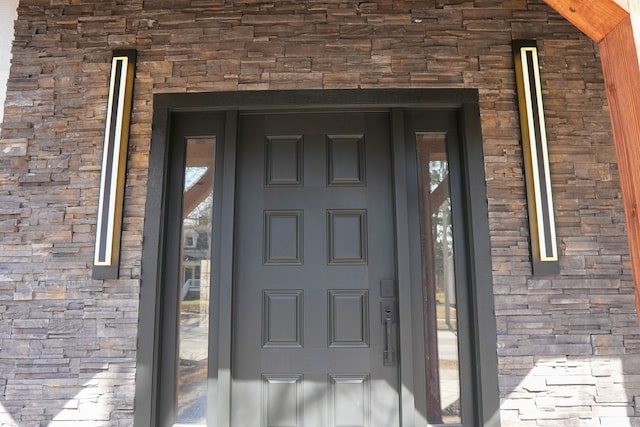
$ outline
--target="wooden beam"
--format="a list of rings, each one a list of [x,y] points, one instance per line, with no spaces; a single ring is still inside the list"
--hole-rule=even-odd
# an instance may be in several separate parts
[[[546,0],[544,1],[599,45],[605,81],[622,190],[635,291],[637,312],[640,320],[640,127],[640,31],[640,4],[635,0],[630,1],[612,0]],[[627,7],[628,11],[623,8],[623,4]]]
[[[205,200],[213,191],[213,183],[214,179],[213,168],[209,167],[205,174],[189,189],[184,193],[183,210],[183,219],[185,218]]]
[[[549,5],[590,38],[598,43],[624,20],[630,14],[620,6],[614,0],[543,0]]]
[[[605,36],[600,43],[600,50],[610,112],[624,204],[633,274],[635,280],[636,298],[636,306],[640,315],[640,185],[640,95],[640,69],[631,18],[627,16],[622,22]]]

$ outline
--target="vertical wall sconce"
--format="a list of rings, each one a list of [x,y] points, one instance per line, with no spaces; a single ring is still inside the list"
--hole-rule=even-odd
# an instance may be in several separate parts
[[[559,265],[554,212],[543,104],[537,50],[535,41],[525,41],[519,40],[513,42],[513,49],[524,157],[526,185],[530,227],[533,270],[533,275],[559,274]]]
[[[93,279],[117,278],[118,276],[125,174],[134,78],[136,58],[137,54],[135,50],[114,50],[113,52],[105,128],[104,147],[97,219]]]

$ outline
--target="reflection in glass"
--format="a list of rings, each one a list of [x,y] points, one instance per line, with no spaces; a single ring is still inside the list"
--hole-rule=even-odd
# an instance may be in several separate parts
[[[421,133],[416,135],[419,178],[421,238],[425,324],[425,340],[428,420],[432,423],[461,423],[459,359],[455,283],[453,263],[453,246],[451,220],[451,201],[449,187],[449,174],[446,150],[446,135],[442,133]]]
[[[179,313],[176,409],[176,423],[182,425],[188,424],[195,425],[206,424],[207,396],[210,277],[211,265],[211,248],[214,160],[215,138],[206,139],[189,139],[187,143],[184,179],[181,261],[181,279],[179,285],[180,302]]]

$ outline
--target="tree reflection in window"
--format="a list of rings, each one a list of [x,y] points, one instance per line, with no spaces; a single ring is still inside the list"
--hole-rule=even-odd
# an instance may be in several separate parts
[[[416,139],[419,179],[423,298],[424,308],[427,396],[427,405],[428,419],[430,423],[461,423],[459,360],[455,281],[453,263],[453,246],[448,163],[446,149],[446,133],[417,133]]]
[[[183,197],[181,265],[181,282],[177,284],[180,297],[179,323],[177,340],[178,344],[176,408],[176,423],[182,425],[206,425],[209,330],[210,279],[211,261],[210,241],[212,230],[214,163],[215,138],[194,138],[187,141]]]

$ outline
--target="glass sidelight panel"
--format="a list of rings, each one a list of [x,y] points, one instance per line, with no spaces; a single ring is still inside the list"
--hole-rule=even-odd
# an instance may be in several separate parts
[[[449,177],[449,166],[447,157],[445,133],[416,133],[416,146],[418,163],[422,267],[423,299],[424,309],[427,394],[427,406],[428,422],[438,424],[461,423],[459,351],[456,296],[453,255],[453,239]]]
[[[176,425],[206,425],[209,330],[209,318],[213,195],[215,138],[193,138],[186,141],[186,159],[183,178],[184,182],[181,233],[180,263],[179,298],[178,352],[176,371]]]

